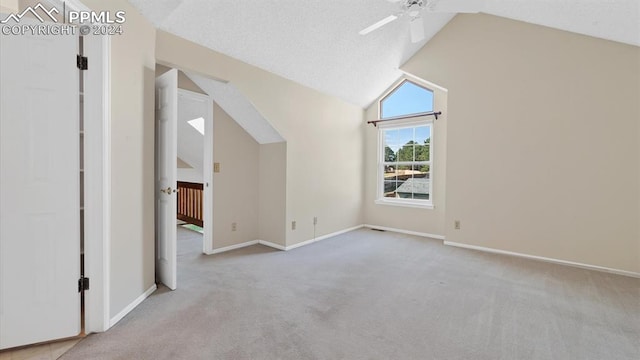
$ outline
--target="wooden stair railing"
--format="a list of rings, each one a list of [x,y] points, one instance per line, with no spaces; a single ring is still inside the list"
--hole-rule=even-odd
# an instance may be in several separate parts
[[[203,183],[198,183],[184,182],[178,181],[177,184],[178,191],[177,198],[177,218],[188,223],[202,227],[203,227]]]

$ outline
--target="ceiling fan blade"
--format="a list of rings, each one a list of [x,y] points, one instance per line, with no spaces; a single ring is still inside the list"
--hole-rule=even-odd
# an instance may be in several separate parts
[[[375,23],[364,29],[359,32],[360,35],[365,35],[389,23],[397,19],[399,17],[395,15],[391,15]]]
[[[411,42],[413,43],[417,43],[421,41],[425,38],[424,27],[424,22],[422,17],[415,17],[410,20],[410,28]]]
[[[437,0],[435,1],[430,1],[427,5],[427,11],[441,13],[439,12],[448,13],[477,13],[483,10],[485,4],[485,0]]]

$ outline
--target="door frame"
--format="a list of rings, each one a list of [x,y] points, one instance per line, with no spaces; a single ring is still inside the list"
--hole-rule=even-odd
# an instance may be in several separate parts
[[[111,183],[111,37],[93,35],[84,37],[84,56],[90,58],[90,69],[97,68],[101,71],[88,71],[84,74],[85,78],[84,100],[85,136],[84,152],[85,164],[85,211],[84,226],[85,232],[84,255],[84,275],[91,280],[90,290],[85,292],[85,333],[100,332],[108,330],[112,325],[110,317],[110,276]],[[76,11],[92,11],[79,0],[43,0],[60,9],[64,3],[67,8]],[[87,119],[97,119],[94,123]]]
[[[100,67],[102,71],[91,74],[87,72],[85,80],[85,201],[85,270],[85,277],[90,277],[92,285],[89,291],[85,292],[85,333],[107,331],[113,324],[110,317],[110,282],[111,198],[111,69],[110,61],[111,43],[109,36],[85,36],[85,55],[93,59],[94,67],[97,62],[101,61]],[[102,120],[91,124],[86,120],[92,118]],[[89,131],[92,124],[95,131]]]
[[[204,225],[203,244],[202,252],[209,255],[213,250],[213,150],[213,98],[209,95],[178,88],[178,99],[179,99],[180,95],[197,100],[204,100],[207,104],[207,112],[204,117],[205,123],[205,133],[203,141],[203,185],[204,189],[203,198],[204,203],[203,210]],[[179,68],[171,67],[177,70],[181,71]],[[178,101],[178,108],[180,105],[179,100]]]

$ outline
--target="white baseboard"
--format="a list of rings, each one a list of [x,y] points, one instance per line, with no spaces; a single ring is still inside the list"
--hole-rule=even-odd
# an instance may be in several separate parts
[[[640,273],[629,271],[581,263],[570,261],[551,258],[525,254],[491,248],[460,243],[447,241],[443,241],[445,245],[469,249],[492,253],[512,256],[541,261],[558,264],[571,266],[591,270],[593,270],[610,273],[632,277],[640,278]]]
[[[245,247],[257,244],[259,240],[251,240],[253,241],[243,242],[245,243],[236,244],[212,250],[212,251],[204,253],[207,255],[211,255],[225,252]]]
[[[282,250],[284,251],[288,249],[284,246],[271,242],[263,240],[257,240],[257,243],[273,248],[278,250]]]
[[[402,229],[386,227],[382,226],[372,225],[366,224],[362,226],[373,229],[377,229],[394,232],[417,236],[426,237],[440,240],[444,240],[446,236],[427,233],[411,231]]]
[[[288,246],[285,247],[285,250],[290,250],[307,245],[311,244],[315,242],[319,241],[339,235],[343,234],[344,233],[356,230],[363,227],[365,225],[358,225],[353,227],[341,230],[328,234],[308,240],[304,241]]]
[[[284,246],[263,240],[253,240],[242,243],[232,245],[216,249],[212,251],[204,253],[207,255],[212,255],[221,253],[241,248],[254,245],[256,244],[260,244],[280,250],[288,250]]]
[[[316,238],[313,240],[318,241],[323,240],[329,238],[359,229],[365,226],[361,224],[356,226],[341,230],[328,234]],[[297,246],[297,244],[295,244],[291,246]]]
[[[444,240],[444,236],[426,233],[417,232],[400,229],[365,224],[363,225],[359,225],[324,235],[288,246],[286,246],[263,240],[254,240],[242,243],[219,248],[205,254],[212,255],[253,245],[260,244],[276,249],[286,251],[311,244],[315,242],[336,236],[365,227],[372,228],[401,233],[418,236]]]
[[[157,289],[157,285],[153,283],[153,285],[137,298],[131,303],[125,307],[125,308],[112,318],[110,319],[109,324],[109,329],[113,326],[123,318],[136,307],[141,303],[148,297]]]

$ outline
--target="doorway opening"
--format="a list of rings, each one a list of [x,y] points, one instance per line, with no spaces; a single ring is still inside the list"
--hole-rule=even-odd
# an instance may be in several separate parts
[[[191,244],[197,238],[202,253],[208,253],[212,247],[212,223],[213,121],[213,102],[210,96],[193,84],[185,74],[180,71],[156,64],[156,198],[156,266],[157,280],[173,290],[177,287],[177,257],[181,255],[183,250],[178,248],[178,242],[187,235]]]
[[[180,88],[180,74],[179,76],[178,102],[177,151],[177,214],[176,218],[178,226],[196,233],[189,236],[193,238],[199,236],[201,248],[204,253],[204,233],[211,225],[211,220],[205,218],[205,189],[209,184],[205,178],[205,149],[206,138],[213,135],[207,132],[206,119],[211,113],[209,97],[202,93],[185,90]],[[178,231],[178,241],[182,240],[181,234],[186,234]]]

